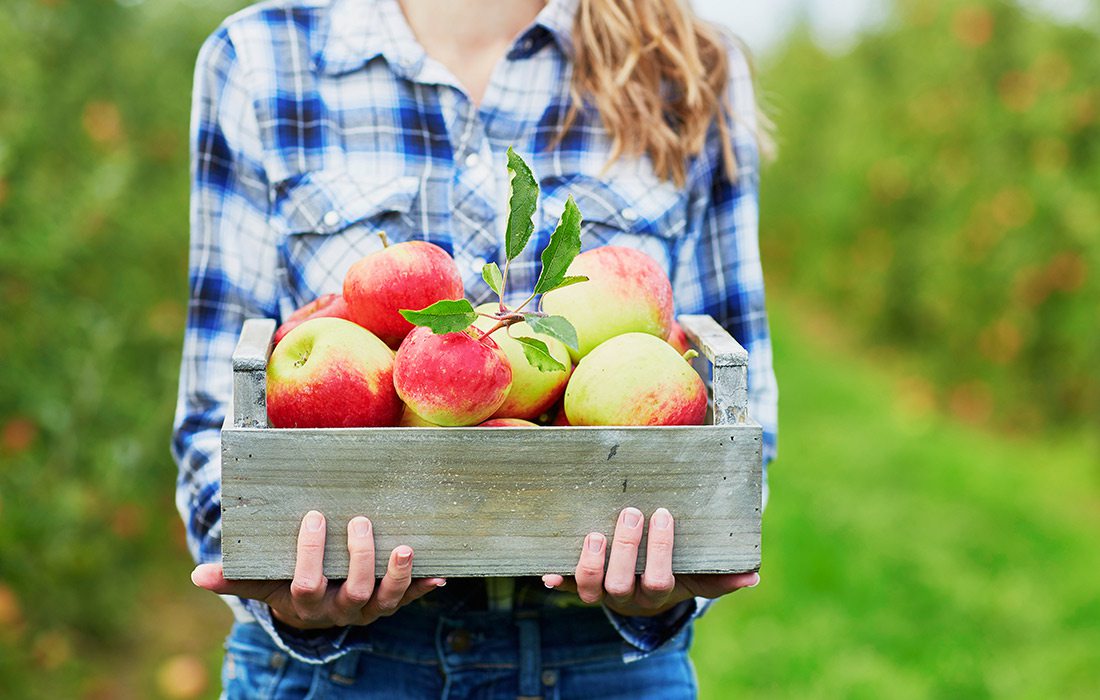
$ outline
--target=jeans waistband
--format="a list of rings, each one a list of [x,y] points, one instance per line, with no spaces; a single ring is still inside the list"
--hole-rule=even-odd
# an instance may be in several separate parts
[[[442,663],[452,670],[479,667],[509,668],[520,664],[518,651],[531,639],[532,626],[536,627],[542,667],[550,668],[601,660],[622,660],[624,642],[599,607],[552,610],[517,610],[510,613],[484,611],[436,614],[409,606],[390,616],[356,631],[354,644],[369,652],[416,663],[435,665]]]
[[[459,612],[485,612],[490,610],[485,579],[453,578],[448,580],[447,586],[413,602],[410,607],[423,609],[436,614],[443,614]],[[515,579],[512,606],[517,609],[542,609],[581,608],[586,607],[575,594],[546,588],[538,577],[520,577]]]

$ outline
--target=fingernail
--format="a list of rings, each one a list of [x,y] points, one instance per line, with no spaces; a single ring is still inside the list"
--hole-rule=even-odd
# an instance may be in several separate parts
[[[653,526],[659,529],[668,529],[671,524],[671,514],[664,508],[659,508],[655,513],[653,519]]]
[[[437,587],[442,587],[446,586],[447,582],[446,579],[439,579],[436,584]]]
[[[587,539],[587,544],[588,550],[592,553],[598,553],[602,551],[605,541],[605,539],[603,535],[599,533],[591,533]]]
[[[635,528],[639,526],[642,521],[642,516],[641,512],[633,508],[629,508],[624,511],[623,521],[627,528]]]
[[[396,557],[396,561],[398,565],[403,566],[407,565],[411,561],[413,554],[412,550],[406,546],[398,549]]]
[[[310,511],[307,515],[305,521],[306,529],[313,532],[320,531],[323,527],[323,517],[318,511]]]
[[[197,573],[197,567],[196,569],[192,571],[190,577],[193,584],[194,585],[198,586],[198,584],[195,579],[196,571]]]
[[[553,589],[554,587],[549,583],[548,579],[549,575],[546,575],[542,577],[542,581],[545,587],[549,589]]]
[[[755,587],[759,584],[761,579],[760,578],[759,574],[754,574],[755,578],[753,582],[748,585],[747,587]]]
[[[362,538],[368,537],[371,532],[371,522],[366,518],[356,518],[353,522],[353,531],[356,536]]]

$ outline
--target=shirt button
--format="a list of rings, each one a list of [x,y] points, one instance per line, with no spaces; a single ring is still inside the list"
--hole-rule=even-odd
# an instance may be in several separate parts
[[[541,679],[543,684],[548,687],[551,687],[555,685],[557,681],[557,673],[553,671],[543,671]]]
[[[487,262],[485,258],[478,257],[473,259],[470,264],[470,269],[475,272],[480,274]]]
[[[632,208],[629,207],[622,210],[621,213],[622,217],[628,221],[635,221],[638,217],[638,213]]]
[[[335,226],[340,222],[340,218],[339,214],[335,211],[330,211],[325,214],[323,218],[323,222],[325,225],[330,227]]]
[[[466,156],[464,162],[467,168],[475,168],[480,161],[480,156],[476,153],[471,153]]]
[[[533,47],[534,43],[531,38],[524,38],[520,44],[520,49],[525,53],[530,51]]]

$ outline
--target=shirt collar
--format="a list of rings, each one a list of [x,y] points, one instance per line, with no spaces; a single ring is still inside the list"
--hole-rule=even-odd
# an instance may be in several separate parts
[[[407,76],[414,76],[425,56],[423,49],[415,40],[404,18],[397,0],[334,0],[330,7],[325,35],[321,46],[315,57],[315,63],[325,74],[338,75],[356,70],[377,56],[383,56],[397,72]]]
[[[578,6],[580,0],[550,0],[535,19],[534,25],[543,27],[552,35],[557,42],[561,51],[568,57],[573,57],[573,28]]]
[[[412,79],[418,74],[426,56],[424,50],[413,36],[397,0],[333,0],[328,16],[326,31],[314,58],[316,66],[326,74],[337,75],[357,70],[375,57],[383,56],[395,71],[404,77]],[[508,53],[509,58],[525,58],[540,46],[531,40],[532,32],[539,28],[550,33],[565,56],[572,56],[572,35],[573,19],[577,10],[578,0],[550,0],[534,20],[531,28],[521,34],[512,50]]]

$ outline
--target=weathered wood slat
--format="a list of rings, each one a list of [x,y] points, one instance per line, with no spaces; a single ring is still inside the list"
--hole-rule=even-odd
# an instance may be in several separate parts
[[[648,515],[663,505],[677,518],[673,569],[681,573],[748,571],[760,567],[760,467],[760,427],[734,426],[647,428],[430,429],[232,430],[223,431],[223,565],[227,577],[281,579],[293,575],[296,537],[302,516],[313,507],[325,513],[328,521],[325,574],[335,579],[347,575],[346,522],[360,513],[373,519],[378,551],[386,552],[401,543],[414,547],[416,576],[506,576],[572,572],[585,534],[596,530],[611,536],[620,509],[635,505]],[[383,574],[386,556],[378,557],[378,574]]]
[[[688,338],[713,365],[712,388],[714,423],[722,425],[742,424],[749,420],[748,406],[747,351],[723,328],[711,316],[699,315],[684,315],[678,319]]]
[[[250,319],[245,321],[240,339],[232,357],[234,373],[233,398],[233,425],[240,427],[267,427],[266,392],[266,369],[272,346],[272,339],[276,328],[274,319]]]

